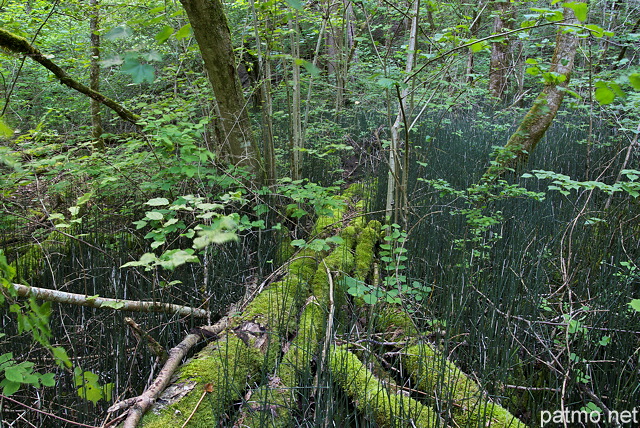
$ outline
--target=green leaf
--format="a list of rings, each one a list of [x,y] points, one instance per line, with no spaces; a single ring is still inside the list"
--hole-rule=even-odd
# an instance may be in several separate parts
[[[3,387],[3,395],[8,396],[9,396],[17,392],[20,387],[21,383],[14,382],[7,380],[9,379],[5,379],[0,383]]]
[[[308,61],[301,59],[296,59],[296,63],[303,66],[309,74],[310,74],[314,77],[318,77],[320,75],[321,71],[319,68],[312,63]]]
[[[489,44],[485,41],[481,41],[483,42],[478,42],[471,45],[470,48],[473,53],[476,53],[481,51],[485,49],[488,45]]]
[[[155,38],[159,45],[163,43],[173,34],[174,30],[172,27],[168,26],[164,26],[162,30],[155,35]]]
[[[6,138],[10,138],[12,136],[14,132],[6,123],[3,116],[0,116],[0,137]]]
[[[108,40],[114,40],[122,38],[127,38],[133,35],[133,30],[129,27],[123,24],[112,29],[104,35],[104,38]]]
[[[69,357],[66,351],[63,347],[53,347],[52,352],[57,364],[62,367],[63,366],[67,367],[67,368],[71,367],[71,362]]]
[[[42,385],[47,387],[51,387],[55,386],[56,382],[55,381],[55,374],[53,373],[47,373],[40,376],[40,381]]]
[[[100,307],[103,308],[121,309],[125,305],[124,302],[118,301],[105,301],[101,303]]]
[[[150,200],[145,203],[146,205],[155,206],[164,206],[169,204],[169,203],[168,199],[164,198],[155,198]]]
[[[395,80],[388,78],[381,78],[375,83],[383,88],[389,89],[393,88],[396,84],[397,83]]]
[[[5,368],[5,375],[6,379],[12,382],[23,383],[24,381],[24,375],[23,377],[24,369],[21,367],[16,365],[11,367]]]
[[[157,211],[152,211],[150,212],[146,212],[145,218],[147,218],[151,220],[163,220],[164,218],[163,214]]]
[[[149,83],[153,83],[155,76],[155,71],[154,67],[148,64],[144,64],[139,62],[137,58],[130,57],[124,60],[121,70],[122,72],[131,75],[134,83],[137,84],[147,81]]]
[[[628,304],[631,308],[637,312],[640,312],[640,299],[632,299]]]
[[[191,36],[192,33],[191,24],[186,24],[178,30],[175,34],[176,39],[180,40],[185,38]]]
[[[587,3],[581,2],[566,2],[562,5],[573,10],[576,17],[580,22],[586,21],[588,13],[588,7]]]
[[[636,90],[640,90],[640,73],[633,73],[628,77],[631,84],[635,91]]]
[[[591,34],[592,35],[597,38],[600,38],[604,36],[606,32],[600,27],[598,25],[592,24],[588,24],[584,26],[589,30],[590,30]]]
[[[610,104],[614,101],[615,97],[615,95],[613,91],[606,87],[598,87],[595,92],[595,97],[598,102],[602,105],[605,105]]]
[[[301,10],[303,9],[303,5],[301,1],[299,0],[286,0],[286,3],[292,8],[297,10]]]
[[[99,62],[102,67],[106,68],[114,66],[118,66],[122,65],[124,61],[122,57],[119,55],[113,55]]]

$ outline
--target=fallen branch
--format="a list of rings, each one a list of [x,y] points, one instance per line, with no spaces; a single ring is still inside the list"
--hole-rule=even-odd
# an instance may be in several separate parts
[[[44,288],[34,287],[13,283],[13,287],[19,296],[24,297],[32,297],[47,301],[97,308],[108,308],[125,311],[140,312],[154,312],[173,313],[183,316],[192,316],[196,318],[206,318],[210,315],[208,310],[179,305],[166,303],[145,301],[134,301],[83,295]]]

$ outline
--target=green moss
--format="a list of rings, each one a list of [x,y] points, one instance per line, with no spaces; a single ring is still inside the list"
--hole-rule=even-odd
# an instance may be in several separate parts
[[[400,307],[388,305],[382,306],[377,307],[377,316],[375,320],[375,331],[396,337],[411,336],[419,335],[420,333],[416,328],[409,315],[409,314]]]
[[[365,229],[364,228],[358,237],[358,242],[355,251],[355,270],[354,277],[359,280],[364,281],[368,277],[374,262],[375,251],[375,247],[379,239],[379,235],[380,231],[379,226],[376,230],[376,224],[371,225],[372,221]]]
[[[284,280],[273,283],[250,303],[240,318],[242,320],[251,321],[264,326],[268,325],[273,331],[283,335],[295,329],[298,312],[303,300],[308,293],[307,283],[303,281],[296,275],[288,275]]]
[[[192,412],[203,393],[205,384],[209,383],[213,384],[213,392],[207,394],[190,421],[188,427],[207,427],[217,426],[220,418],[237,398],[238,394],[245,389],[252,377],[258,374],[264,361],[264,355],[257,349],[247,347],[240,339],[233,335],[229,335],[219,341],[208,346],[189,362],[183,365],[178,373],[179,383],[197,382],[196,387],[180,400],[170,405],[159,414],[148,412],[142,421],[145,428],[163,428],[182,425]]]
[[[431,396],[438,397],[439,402],[435,406],[439,408],[447,407],[451,414],[457,426],[465,427],[491,426],[496,428],[503,427],[526,427],[508,411],[499,405],[490,401],[477,384],[441,354],[428,344],[410,346],[405,352],[407,356],[403,362],[415,383],[416,387]]]
[[[269,384],[261,387],[251,395],[250,411],[244,412],[238,425],[251,427],[264,426],[288,428],[292,425],[292,410],[298,409],[296,390],[296,386],[301,373],[307,372],[307,376],[312,377],[309,372],[312,359],[317,353],[324,326],[324,314],[315,301],[311,301],[306,305],[300,318],[297,335],[282,360],[275,375]]]
[[[343,388],[355,404],[357,408],[373,419],[378,426],[387,427],[408,427],[412,426],[430,428],[438,425],[438,417],[432,409],[423,405],[412,398],[390,392],[366,367],[354,354],[342,347],[333,347],[330,356],[329,365],[334,381]]]

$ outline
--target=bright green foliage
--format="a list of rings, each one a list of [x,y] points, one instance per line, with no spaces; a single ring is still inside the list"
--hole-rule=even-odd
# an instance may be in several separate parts
[[[2,394],[8,396],[13,394],[18,391],[21,386],[26,385],[31,385],[37,388],[44,386],[50,387],[55,386],[54,373],[41,374],[33,371],[34,363],[24,361],[18,364],[13,358],[13,353],[0,354],[0,387],[2,387]]]
[[[574,190],[593,190],[597,189],[611,195],[615,193],[625,193],[635,199],[640,195],[640,182],[636,180],[640,177],[640,171],[628,169],[620,171],[620,174],[626,177],[629,181],[618,181],[611,185],[598,181],[577,181],[566,175],[550,171],[538,170],[532,171],[532,174],[523,174],[522,178],[530,178],[535,177],[541,180],[546,179],[552,180],[552,184],[548,186],[548,190],[553,190],[567,196]]]
[[[100,400],[111,401],[114,384],[110,383],[100,385],[98,375],[88,371],[84,371],[79,367],[74,367],[74,378],[75,386],[77,387],[79,396],[95,404]]]

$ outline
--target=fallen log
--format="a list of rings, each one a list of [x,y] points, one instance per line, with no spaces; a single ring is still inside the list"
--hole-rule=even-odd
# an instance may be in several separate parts
[[[45,288],[33,287],[21,284],[11,284],[19,297],[34,297],[38,299],[52,302],[70,304],[95,308],[108,308],[116,310],[139,312],[159,312],[172,314],[176,314],[182,316],[192,316],[196,318],[207,318],[211,315],[207,310],[174,304],[149,301],[136,301],[108,298],[97,296],[90,296]]]

